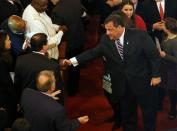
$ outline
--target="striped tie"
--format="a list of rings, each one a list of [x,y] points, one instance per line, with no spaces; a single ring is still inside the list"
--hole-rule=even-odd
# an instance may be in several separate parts
[[[121,44],[119,39],[115,41],[117,49],[122,60],[123,60],[123,45]]]

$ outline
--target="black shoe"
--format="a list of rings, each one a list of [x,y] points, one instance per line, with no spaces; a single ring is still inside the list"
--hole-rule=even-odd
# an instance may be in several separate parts
[[[120,128],[121,127],[121,123],[114,123],[112,127],[112,131],[116,131],[115,130]]]
[[[114,122],[115,119],[113,115],[112,117],[110,117],[104,120],[104,122],[109,123]]]

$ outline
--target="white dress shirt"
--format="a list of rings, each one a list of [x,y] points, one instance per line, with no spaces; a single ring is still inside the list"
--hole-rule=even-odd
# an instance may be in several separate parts
[[[158,9],[159,13],[160,11],[160,3],[161,3],[163,11],[164,13],[165,11],[165,0],[160,0],[162,1],[158,1],[156,2]]]
[[[34,33],[45,33],[48,37],[48,44],[54,44],[58,45],[61,41],[62,35],[63,37],[63,33],[64,32],[60,31],[57,33],[56,34],[57,30],[58,32],[59,26],[55,24],[53,24],[51,19],[45,12],[41,13],[38,12],[30,5],[27,6],[24,11],[22,17],[27,23],[26,32],[29,33],[33,32]],[[59,55],[58,47],[57,46],[48,50],[49,56],[49,57],[53,58],[58,59]]]

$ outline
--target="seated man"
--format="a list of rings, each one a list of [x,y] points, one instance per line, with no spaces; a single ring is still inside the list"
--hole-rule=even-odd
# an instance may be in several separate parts
[[[25,40],[24,35],[26,26],[26,22],[20,17],[16,15],[13,15],[11,16],[7,19],[2,22],[4,23],[2,23],[0,28],[2,28],[2,29],[7,31],[9,35],[11,42],[12,49],[12,53],[15,59],[18,55],[19,55],[24,53],[24,49],[23,51],[22,47]]]
[[[67,118],[66,113],[64,107],[53,99],[53,94],[58,94],[54,92],[55,90],[55,79],[53,71],[45,70],[39,73],[36,79],[37,88],[39,91],[27,88],[23,91],[21,99],[21,106],[24,112],[24,115],[30,123],[32,131],[72,131],[76,130],[79,126],[81,124],[88,122],[88,116],[86,116],[80,117],[71,121]]]
[[[22,55],[17,58],[15,69],[15,81],[14,79],[15,87],[16,92],[17,91],[18,97],[19,99],[24,88],[38,89],[36,87],[35,79],[34,79],[39,72],[43,70],[50,70],[54,72],[56,80],[56,88],[61,90],[62,86],[60,70],[60,65],[55,61],[52,60],[54,59],[49,59],[46,55],[48,49],[47,40],[47,35],[46,35],[43,33],[38,33],[34,35],[33,35],[30,41],[32,52],[28,54]],[[62,101],[63,103],[61,96],[59,100],[60,101]],[[62,94],[63,93],[59,94],[62,95]]]

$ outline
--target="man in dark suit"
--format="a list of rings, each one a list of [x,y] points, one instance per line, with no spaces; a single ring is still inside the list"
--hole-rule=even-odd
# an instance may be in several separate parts
[[[56,5],[53,9],[51,15],[51,17],[54,23],[57,24],[62,25],[66,25],[68,29],[68,30],[66,33],[65,38],[67,42],[66,54],[66,58],[70,58],[81,53],[83,51],[84,47],[84,43],[85,39],[83,23],[82,18],[83,13],[81,10],[81,5],[80,0],[59,0]],[[68,92],[69,95],[74,95],[78,92],[80,74],[80,70],[79,66],[75,68],[71,67],[68,68],[68,77],[66,83],[67,84],[66,88]]]
[[[139,14],[144,20],[147,26],[148,33],[150,34],[153,39],[154,39],[154,37],[158,38],[158,39],[161,43],[163,36],[163,24],[162,22],[164,17],[171,17],[177,19],[177,7],[176,0],[144,0],[142,3],[142,7],[140,11],[139,9]],[[160,2],[163,12],[163,19],[162,17],[161,19],[160,12]]]
[[[0,24],[5,20],[12,15],[16,15],[20,16],[21,14],[22,8],[19,3],[18,3],[13,0],[0,0],[0,12],[2,12],[4,13],[1,13],[0,18]]]
[[[16,91],[17,89],[20,97],[21,91],[25,88],[27,88],[36,89],[35,78],[37,74],[38,73],[43,70],[46,69],[54,71],[56,80],[56,87],[59,89],[61,89],[61,81],[60,68],[59,64],[55,61],[51,59],[49,59],[46,55],[48,47],[47,40],[47,36],[43,33],[38,33],[34,35],[33,35],[30,41],[31,48],[34,51],[28,54],[24,55],[18,57],[17,60],[15,68],[15,85]]]
[[[120,102],[121,111],[122,115],[123,127],[124,131],[136,131],[137,125],[137,104],[139,104],[142,110],[143,114],[144,127],[144,131],[155,131],[156,119],[156,90],[155,86],[159,84],[161,80],[159,70],[159,53],[152,40],[147,33],[140,30],[132,29],[126,29],[123,21],[120,15],[116,14],[108,17],[105,21],[106,34],[101,38],[101,42],[95,48],[85,52],[82,54],[70,59],[63,62],[67,65],[73,64],[75,66],[78,64],[85,63],[95,58],[103,56],[106,58],[106,63],[111,77],[112,89],[113,101],[116,103]]]
[[[176,0],[144,0],[144,2],[142,2],[142,7],[140,11],[139,12],[142,17],[146,23],[148,32],[152,38],[157,42],[155,43],[160,43],[160,46],[164,38],[163,25],[163,19],[164,18],[169,17],[171,17],[177,19],[177,7]],[[163,109],[163,101],[165,94],[166,91],[162,88],[159,88],[159,94],[158,111],[162,111]],[[164,69],[161,69],[162,79],[162,81],[166,81],[166,74],[164,73]],[[163,11],[163,18],[162,19],[160,15],[160,3]],[[159,87],[165,86],[166,85],[162,82],[162,83]]]
[[[37,88],[39,91],[27,88],[23,91],[21,100],[21,104],[24,114],[25,117],[29,122],[31,126],[31,131],[73,131],[77,129],[80,125],[86,123],[88,120],[88,116],[83,116],[78,118],[71,121],[67,118],[66,113],[64,107],[53,99],[53,95],[55,90],[55,81],[54,72],[46,70],[40,72],[36,79]]]

